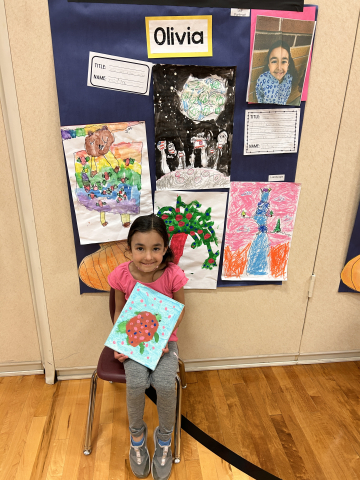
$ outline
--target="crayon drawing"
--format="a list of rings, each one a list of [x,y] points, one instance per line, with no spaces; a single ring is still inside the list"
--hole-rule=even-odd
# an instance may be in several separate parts
[[[155,135],[156,169],[156,190],[197,189],[205,189],[229,186],[231,161],[235,91],[235,77],[236,67],[222,67],[171,65],[154,65],[153,70],[154,88]]]
[[[63,143],[81,244],[100,243],[117,240],[124,237],[133,220],[139,215],[151,213],[151,195],[145,126],[144,122],[123,122],[119,123],[90,125],[61,128]]]
[[[174,262],[182,268],[189,280],[184,288],[190,288],[213,289],[217,286],[218,266],[222,240],[227,194],[226,192],[160,192],[156,191],[155,196],[155,213],[165,221],[170,241],[170,246],[174,254]]]
[[[294,226],[297,207],[301,185],[293,183],[232,182],[230,188],[230,198],[227,219],[222,276],[223,280],[287,280],[287,267],[291,240]]]
[[[162,349],[165,348],[178,319],[184,307],[184,305],[154,290],[139,283],[136,283],[133,290],[128,299],[108,338],[104,344],[108,347],[123,354],[153,370],[154,370],[162,353]]]

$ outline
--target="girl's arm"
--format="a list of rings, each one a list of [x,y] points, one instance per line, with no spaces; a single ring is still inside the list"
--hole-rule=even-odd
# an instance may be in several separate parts
[[[114,313],[113,325],[116,322],[121,312],[125,305],[126,301],[124,292],[123,292],[119,290],[115,290],[115,315]]]
[[[176,292],[173,293],[173,299],[185,305],[185,301],[184,288],[182,287],[181,289]],[[180,316],[174,328],[174,330],[178,328],[184,316],[185,312],[185,307],[184,307]]]
[[[119,290],[115,290],[115,311],[113,323],[115,323],[117,320],[120,314],[126,303],[125,296],[124,292],[123,292]],[[114,351],[114,358],[122,362],[128,358],[129,357],[121,353]]]

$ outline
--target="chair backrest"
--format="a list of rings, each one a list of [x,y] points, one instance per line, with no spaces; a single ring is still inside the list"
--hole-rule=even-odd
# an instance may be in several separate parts
[[[109,296],[109,310],[111,319],[113,324],[115,323],[115,318],[114,320],[115,312],[115,290],[112,288],[111,288]]]

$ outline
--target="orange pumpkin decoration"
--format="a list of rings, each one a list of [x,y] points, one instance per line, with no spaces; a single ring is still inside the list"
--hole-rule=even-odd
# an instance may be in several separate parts
[[[346,264],[341,273],[341,279],[345,285],[352,289],[356,291],[360,291],[360,254],[352,259]]]
[[[80,279],[88,286],[94,289],[104,291],[110,291],[110,287],[107,281],[108,275],[119,265],[132,259],[130,252],[127,248],[127,240],[122,240],[120,241],[100,244],[100,249],[92,254],[83,259],[79,267],[78,271]]]

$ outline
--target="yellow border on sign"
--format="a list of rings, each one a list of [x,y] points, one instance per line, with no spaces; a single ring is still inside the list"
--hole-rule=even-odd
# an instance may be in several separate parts
[[[212,15],[201,15],[197,16],[171,16],[145,17],[146,29],[147,46],[148,58],[162,58],[185,57],[202,57],[213,56],[212,41]],[[206,19],[208,22],[208,50],[203,52],[173,52],[154,54],[150,52],[149,22],[149,21],[154,20],[186,20],[188,19]]]

